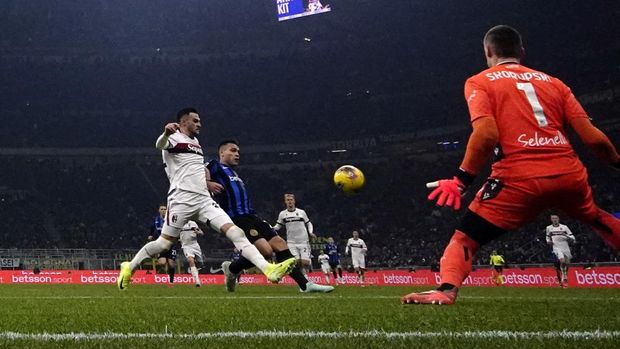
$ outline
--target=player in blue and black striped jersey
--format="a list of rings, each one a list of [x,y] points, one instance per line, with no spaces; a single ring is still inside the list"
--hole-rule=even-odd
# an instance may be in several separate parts
[[[324,250],[329,257],[329,264],[331,268],[334,278],[338,284],[342,281],[343,274],[342,269],[340,262],[340,257],[337,244],[335,243],[333,238],[330,236],[327,240],[328,242],[325,246]]]
[[[231,218],[233,222],[245,232],[247,238],[266,258],[270,258],[274,252],[278,262],[294,258],[285,241],[273,229],[271,225],[257,215],[252,206],[245,183],[238,175],[234,169],[240,163],[240,148],[238,142],[234,140],[225,140],[219,144],[218,149],[219,159],[210,160],[206,165],[207,185],[210,192],[214,193],[215,198]],[[222,264],[222,268],[226,276],[226,287],[229,292],[234,291],[238,274],[243,270],[253,267],[252,263],[242,256],[239,260],[232,262],[227,261]],[[334,289],[330,286],[317,285],[308,281],[297,265],[289,274],[294,279],[302,292],[328,292]]]
[[[169,282],[173,284],[175,275],[176,263],[177,252],[174,246],[168,250],[159,254],[157,258],[157,265],[166,269],[166,272],[169,276]],[[147,238],[147,240],[151,241],[156,239],[160,235],[165,221],[165,217],[167,212],[167,208],[165,204],[160,204],[158,208],[158,213],[153,219],[150,230],[150,234]]]

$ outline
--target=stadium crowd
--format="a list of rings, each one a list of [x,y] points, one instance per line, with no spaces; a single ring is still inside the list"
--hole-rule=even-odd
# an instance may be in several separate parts
[[[295,25],[277,25],[273,7],[263,2],[204,2],[201,11],[189,11],[183,6],[172,7],[164,17],[158,9],[165,1],[148,2],[147,11],[123,11],[111,1],[34,3],[12,0],[0,3],[6,29],[0,33],[1,114],[12,126],[0,128],[0,150],[22,148],[25,155],[4,151],[0,157],[6,165],[0,173],[0,209],[3,219],[0,234],[3,248],[136,248],[142,246],[158,204],[165,202],[166,180],[158,154],[132,155],[132,149],[151,147],[162,127],[181,106],[197,106],[205,123],[201,143],[212,150],[221,138],[237,137],[245,149],[274,144],[336,143],[349,139],[366,139],[345,154],[333,155],[319,150],[296,154],[266,153],[244,157],[239,172],[251,188],[254,204],[261,216],[273,222],[282,207],[282,193],[294,191],[321,236],[332,236],[342,244],[356,228],[369,246],[368,263],[370,267],[436,265],[457,221],[457,214],[427,203],[424,183],[453,174],[463,146],[419,154],[405,142],[385,146],[372,143],[383,136],[406,132],[421,140],[425,131],[436,131],[432,142],[466,140],[468,122],[462,89],[464,78],[482,68],[478,38],[488,24],[473,19],[459,33],[435,26],[436,17],[421,11],[441,12],[442,4],[408,2],[408,6],[421,6],[418,19],[399,9],[403,2],[384,2],[379,13],[365,1],[338,4],[343,14],[353,5],[361,16],[390,18],[389,25],[352,26],[358,19],[319,17],[300,21]],[[613,35],[590,35],[587,28],[568,26],[560,33],[551,29],[556,22],[578,23],[579,7],[599,13],[600,24],[617,20],[602,4],[574,4],[569,8],[528,14],[541,32],[548,32],[549,40],[530,44],[531,66],[559,76],[571,86],[597,124],[606,125],[611,140],[619,140],[620,91],[619,42]],[[499,249],[509,263],[537,263],[551,260],[542,235],[549,216],[541,215],[538,220],[482,249],[477,263],[484,264],[491,249]],[[620,212],[620,178],[587,155],[583,157],[588,166],[598,204],[610,211]],[[575,262],[617,261],[619,257],[579,222],[561,217],[576,235]],[[331,182],[332,172],[341,164],[354,163],[364,171],[369,182],[361,193],[347,197],[338,192]],[[37,155],[38,149],[54,147],[88,149],[81,155]],[[214,233],[205,242],[205,250],[231,247],[229,243]],[[508,14],[514,4],[485,4]],[[560,42],[569,36],[575,45],[544,46],[549,42]],[[97,155],[94,148],[118,148],[108,155]],[[185,18],[173,26],[161,24],[171,18]]]

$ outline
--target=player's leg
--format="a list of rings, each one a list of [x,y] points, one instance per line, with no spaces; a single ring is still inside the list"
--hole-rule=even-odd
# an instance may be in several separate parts
[[[260,236],[267,240],[275,254],[277,262],[283,262],[292,259],[297,260],[290,250],[286,241],[275,232],[271,226],[265,221],[255,216],[254,221],[254,227],[258,232]],[[330,286],[319,285],[309,282],[306,276],[297,263],[290,272],[289,275],[298,285],[303,292],[331,292],[334,288]],[[301,260],[309,260],[310,256],[309,251],[302,251],[300,254]]]
[[[131,281],[131,277],[142,261],[148,258],[153,258],[161,253],[170,249],[178,239],[181,229],[164,224],[161,235],[157,239],[146,244],[139,250],[131,261],[121,263],[121,270],[117,280],[117,285],[119,289],[124,290],[128,286]]]
[[[498,277],[498,286],[502,285],[504,283],[503,270],[503,266],[499,266],[497,267]]]
[[[214,202],[211,199],[201,210],[200,215],[201,221],[209,222],[212,228],[221,232],[232,241],[236,248],[241,252],[243,256],[262,271],[267,277],[270,282],[279,282],[283,276],[289,273],[294,266],[295,260],[291,259],[285,261],[277,264],[272,264],[268,262],[259,251],[247,238],[244,231],[233,223],[230,217]]]
[[[247,238],[243,230],[234,224],[229,216],[214,202],[211,199],[200,212],[200,220],[204,222],[208,222],[212,228],[224,234],[242,254],[249,261],[267,275],[270,281],[277,282],[289,271],[290,265],[279,265],[274,269],[277,266],[268,262],[253,244]]]
[[[358,257],[359,273],[359,279],[361,283],[364,283],[365,281],[365,273],[366,269],[365,262],[365,257],[363,254]]]
[[[257,235],[251,236],[250,234],[246,234],[246,236],[250,242],[254,245],[263,256],[270,259],[273,254],[273,250],[267,241],[263,238]],[[230,263],[228,269],[235,277],[243,271],[254,267],[254,264],[246,258],[242,256],[237,260]]]
[[[168,259],[168,264],[167,262],[168,269],[169,281],[170,283],[174,283],[174,279],[176,270],[176,261],[173,259]]]
[[[167,263],[167,259],[164,255],[163,257],[160,253],[159,258],[158,257],[157,260],[156,272],[159,274],[160,273],[166,273]]]
[[[194,280],[196,286],[200,288],[201,283],[199,277],[198,270],[196,266],[196,263],[194,255],[187,255],[186,253],[186,257],[190,268],[190,272]]]
[[[435,290],[418,293],[412,293],[401,298],[401,304],[453,304],[457,296],[458,289],[471,271],[472,267],[473,257],[480,247],[502,235],[507,231],[518,228],[524,223],[533,219],[547,203],[539,199],[541,187],[536,179],[526,180],[508,183],[489,178],[486,183],[473,200],[448,244],[440,261],[440,271],[441,285]]]
[[[324,274],[324,277],[327,285],[328,284],[329,286],[330,282],[330,277],[331,269],[329,266],[323,265],[321,267]]]
[[[562,180],[557,182],[562,184],[555,196],[557,201],[556,205],[572,217],[576,218],[590,225],[601,238],[609,245],[617,250],[620,250],[620,220],[609,213],[599,208],[594,201],[591,188],[588,182],[587,172],[584,170],[574,174],[570,174],[562,176]]]
[[[462,283],[471,271],[474,254],[476,253],[481,246],[491,241],[506,231],[492,224],[472,211],[468,210],[464,216],[460,225],[453,235],[445,250],[440,260],[440,271],[441,285],[435,290],[426,292],[414,293],[409,294],[401,298],[401,303],[406,304],[412,303],[419,304],[453,304],[457,296],[458,290]]]

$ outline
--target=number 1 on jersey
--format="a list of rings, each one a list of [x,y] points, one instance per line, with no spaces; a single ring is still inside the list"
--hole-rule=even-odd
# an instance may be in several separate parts
[[[534,117],[535,117],[540,127],[544,127],[548,126],[546,115],[544,113],[543,108],[538,99],[533,85],[532,83],[516,83],[517,89],[524,91],[526,97],[528,101],[531,106],[534,113]]]

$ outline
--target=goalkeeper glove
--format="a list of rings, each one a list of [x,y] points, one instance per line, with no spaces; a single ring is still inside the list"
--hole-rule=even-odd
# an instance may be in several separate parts
[[[437,205],[442,206],[446,205],[452,207],[456,210],[459,210],[461,206],[461,195],[474,180],[475,176],[468,173],[464,169],[459,169],[456,176],[451,179],[446,179],[426,184],[428,188],[436,188],[428,195],[428,200],[436,200]]]

